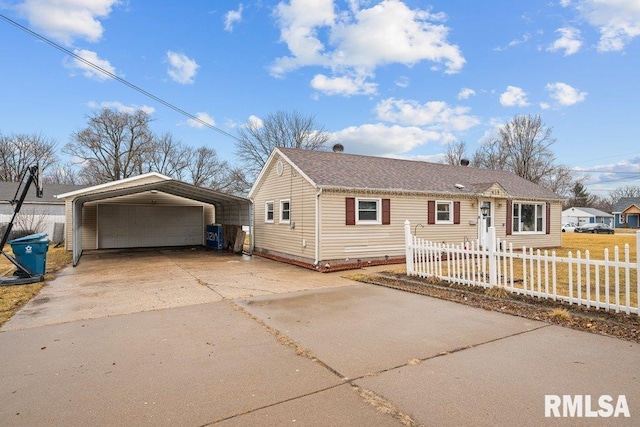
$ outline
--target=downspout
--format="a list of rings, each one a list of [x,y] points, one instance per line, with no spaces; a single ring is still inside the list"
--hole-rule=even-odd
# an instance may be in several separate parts
[[[314,265],[317,267],[319,264],[319,242],[320,234],[319,230],[320,222],[320,209],[319,205],[320,201],[320,197],[324,189],[320,188],[316,195],[315,206],[315,256]]]

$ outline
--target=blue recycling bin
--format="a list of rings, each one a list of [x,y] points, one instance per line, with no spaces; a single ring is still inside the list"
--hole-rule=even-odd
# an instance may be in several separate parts
[[[206,245],[211,248],[218,249],[223,249],[223,245],[222,224],[211,224],[206,226]]]
[[[10,244],[16,260],[33,275],[44,275],[46,271],[46,255],[48,251],[50,240],[46,239],[47,233],[38,233],[15,239],[8,242]]]

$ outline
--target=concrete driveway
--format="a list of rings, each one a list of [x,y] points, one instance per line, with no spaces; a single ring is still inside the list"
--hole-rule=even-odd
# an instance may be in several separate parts
[[[171,268],[176,288],[161,288],[186,295],[180,304],[169,306],[167,295],[153,293],[151,284],[141,285],[131,280],[132,274],[119,276],[131,287],[150,288],[130,295],[147,296],[153,304],[126,305],[132,313],[98,316],[102,309],[94,309],[92,318],[18,328],[0,333],[0,425],[87,425],[356,426],[387,426],[637,425],[640,411],[639,345],[632,343],[390,289],[351,282],[334,273],[322,274],[261,259],[220,258],[210,262],[220,279],[201,284],[202,276],[213,278],[213,268],[194,273],[206,254],[170,252],[152,256]],[[553,419],[545,417],[545,395],[591,396],[595,406],[600,395],[625,396],[630,417]],[[40,304],[44,309],[38,316],[46,317],[46,307],[55,305],[55,298]],[[59,286],[80,270],[59,278]],[[101,263],[84,261],[86,270]],[[207,302],[204,293],[216,295]]]
[[[261,258],[236,255],[202,249],[98,251],[85,253],[77,267],[68,267],[58,273],[56,279],[48,282],[46,287],[8,322],[4,324],[0,330],[13,330],[79,320],[191,305],[244,297],[273,294],[308,289],[349,285],[354,283],[335,275],[330,276]]]

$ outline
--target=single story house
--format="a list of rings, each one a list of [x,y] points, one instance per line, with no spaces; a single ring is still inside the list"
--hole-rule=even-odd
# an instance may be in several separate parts
[[[43,190],[43,198],[36,197],[35,186],[29,189],[19,214],[14,223],[13,229],[47,233],[50,240],[54,240],[54,232],[55,224],[65,224],[65,208],[64,201],[58,199],[55,195],[83,189],[87,186],[79,185],[45,184]],[[0,182],[0,225],[4,225],[10,222],[15,210],[14,198],[20,198],[23,189],[16,195],[20,182]]]
[[[57,196],[65,203],[66,227],[66,249],[73,252],[73,266],[78,263],[83,250],[118,248],[206,245],[206,225],[216,223],[232,228],[250,225],[250,203],[248,199],[227,194],[175,180],[154,172],[65,193]]]
[[[624,227],[625,228],[640,228],[640,197],[623,197],[616,202],[613,208],[613,214],[615,218],[615,222],[614,223],[616,228]]]
[[[458,243],[477,240],[482,234],[481,206],[487,207],[486,225],[495,225],[497,236],[517,246],[561,247],[561,221],[562,199],[552,192],[506,171],[349,154],[338,152],[315,151],[287,148],[275,148],[271,154],[248,195],[253,204],[254,222],[252,241],[254,253],[317,268],[333,267],[342,264],[378,263],[404,260],[405,255],[404,224],[408,219],[416,235],[439,242]]]
[[[582,207],[573,207],[564,210],[562,213],[562,223],[573,223],[577,225],[581,225],[589,223],[604,223],[613,226],[614,215],[602,211],[594,208]]]

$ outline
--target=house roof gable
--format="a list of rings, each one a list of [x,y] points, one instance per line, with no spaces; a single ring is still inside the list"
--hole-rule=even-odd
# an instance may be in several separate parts
[[[616,213],[620,213],[626,211],[630,206],[634,205],[640,209],[640,197],[623,197],[618,200],[615,204],[613,208],[612,212]]]
[[[284,148],[276,149],[301,171],[316,187],[329,188],[359,189],[451,194],[483,195],[492,189],[503,189],[505,194],[495,197],[503,197],[533,199],[562,200],[559,196],[539,185],[530,182],[507,171],[494,170],[408,160],[319,151]]]

